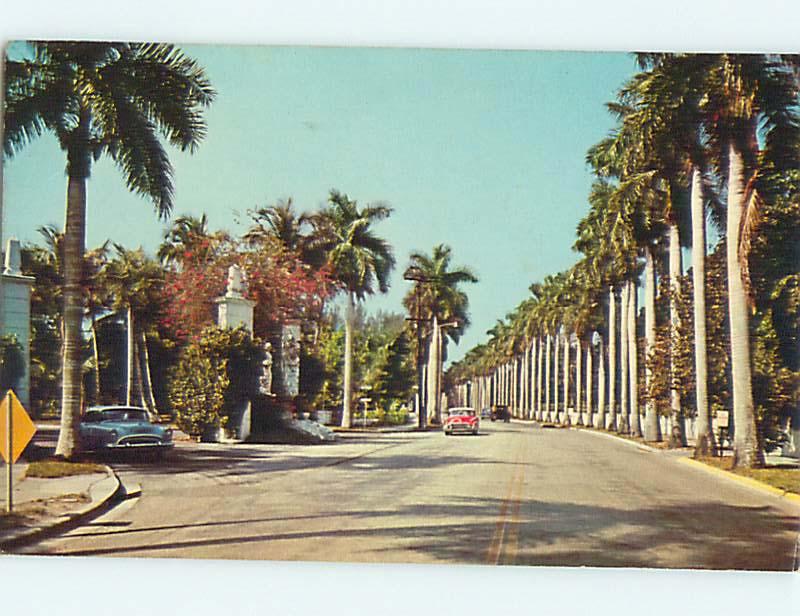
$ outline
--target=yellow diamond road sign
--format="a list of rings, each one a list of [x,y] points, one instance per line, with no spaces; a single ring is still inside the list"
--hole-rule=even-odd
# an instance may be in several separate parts
[[[36,427],[13,391],[9,391],[0,402],[0,453],[6,462],[16,462],[22,452],[36,432]],[[11,404],[12,420],[12,451],[10,456],[8,449],[8,409],[9,399]]]

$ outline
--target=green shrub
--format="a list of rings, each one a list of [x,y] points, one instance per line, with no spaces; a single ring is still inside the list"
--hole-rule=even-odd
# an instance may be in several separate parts
[[[403,425],[407,423],[408,419],[408,410],[404,403],[399,400],[393,400],[385,416],[385,422],[389,425]]]
[[[245,328],[227,329],[208,327],[185,348],[171,375],[169,387],[169,397],[179,428],[192,436],[200,436],[217,426],[223,427],[233,418],[237,418],[247,403],[258,394],[258,379],[260,375],[263,349],[258,340],[251,339]]]
[[[203,354],[202,350],[197,345],[189,345],[186,349],[172,372],[169,390],[169,399],[174,411],[179,429],[194,437],[204,435],[208,430],[217,426],[224,426],[226,418],[222,416],[226,391],[231,384],[227,376],[227,366],[225,362],[215,362]]]

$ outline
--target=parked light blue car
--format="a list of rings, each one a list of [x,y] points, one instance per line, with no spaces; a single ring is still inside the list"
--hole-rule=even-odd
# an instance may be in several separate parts
[[[143,408],[122,406],[103,406],[101,407],[90,407],[83,416],[80,425],[80,436],[83,449],[87,451],[106,451],[139,450],[156,452],[159,456],[174,446],[171,429],[151,422],[147,410]]]

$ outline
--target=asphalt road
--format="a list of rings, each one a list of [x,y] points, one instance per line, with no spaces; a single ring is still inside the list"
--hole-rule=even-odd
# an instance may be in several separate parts
[[[339,444],[312,447],[181,444],[165,462],[120,462],[115,464],[125,485],[140,484],[143,492],[87,525],[28,549],[27,553],[85,555],[413,563],[445,563],[786,570],[796,569],[800,509],[791,503],[718,478],[678,462],[675,455],[649,452],[629,443],[576,430],[544,429],[530,423],[495,424],[485,421],[480,436],[445,436],[440,433],[347,434]]]

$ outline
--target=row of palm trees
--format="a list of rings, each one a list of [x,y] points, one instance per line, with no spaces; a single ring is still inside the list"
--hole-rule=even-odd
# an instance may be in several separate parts
[[[570,338],[576,348],[575,411],[583,422],[583,409],[595,414],[599,427],[623,430],[651,441],[661,440],[657,407],[650,392],[656,348],[656,264],[666,255],[669,302],[670,392],[669,412],[672,438],[685,443],[681,420],[683,411],[674,350],[679,341],[682,262],[681,251],[685,220],[690,222],[693,285],[696,445],[699,454],[715,450],[709,403],[705,300],[706,221],[709,211],[725,241],[734,439],[734,463],[749,467],[763,465],[763,450],[757,431],[752,386],[750,337],[751,283],[748,265],[761,208],[779,197],[787,171],[797,168],[800,157],[800,118],[798,114],[800,61],[797,56],[774,54],[637,54],[640,71],[623,86],[616,101],[608,104],[618,123],[610,135],[588,151],[587,158],[597,177],[589,196],[589,212],[579,224],[574,249],[583,255],[572,268],[531,287],[531,296],[489,333],[490,341],[470,351],[455,369],[462,383],[488,400],[510,403],[540,419],[566,412]],[[638,287],[644,281],[644,340],[637,337]],[[563,396],[559,401],[558,372],[559,351],[565,367]],[[597,407],[591,399],[595,364],[599,381]],[[644,391],[639,384],[639,356],[646,362]],[[581,397],[584,356],[587,392]],[[645,403],[643,424],[638,407],[640,397]]]

